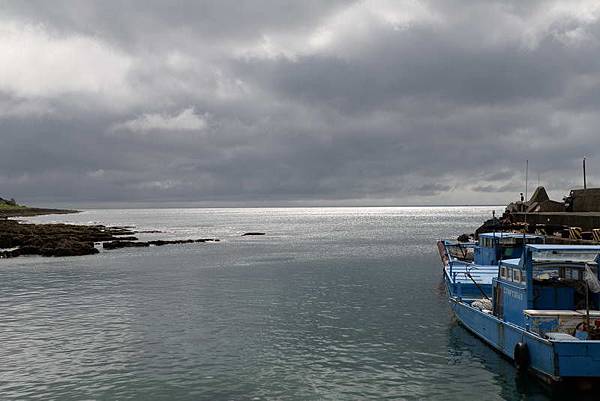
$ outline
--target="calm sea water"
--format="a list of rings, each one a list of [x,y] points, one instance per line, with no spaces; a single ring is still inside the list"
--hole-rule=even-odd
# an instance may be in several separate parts
[[[519,381],[512,366],[453,321],[440,283],[441,269],[434,240],[473,231],[490,213],[492,208],[339,208],[90,210],[77,215],[45,216],[27,219],[36,222],[61,221],[135,226],[138,230],[162,230],[162,234],[141,234],[145,238],[188,238],[219,237],[223,242],[108,251],[88,257],[58,258],[21,258],[0,261],[0,400],[341,400],[546,400],[548,396],[535,382]],[[264,231],[265,237],[240,237],[245,231]]]

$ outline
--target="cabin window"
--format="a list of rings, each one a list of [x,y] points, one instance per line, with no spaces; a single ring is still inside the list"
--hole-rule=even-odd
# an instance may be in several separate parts
[[[501,267],[500,272],[501,279],[502,278],[508,279],[506,278],[508,278],[508,274],[507,269],[506,267]]]
[[[534,267],[533,276],[534,280],[548,280],[554,278],[559,278],[560,276],[560,270],[557,266],[557,268],[552,268]]]
[[[517,269],[513,269],[513,281],[516,282],[521,282],[522,280],[522,274],[521,270]]]
[[[568,280],[580,280],[581,278],[579,272],[579,270],[570,268],[565,268],[564,271],[564,278]]]
[[[501,243],[504,245],[514,245],[521,241],[518,240],[518,239],[511,237],[507,237],[509,238],[502,238],[502,239]]]
[[[505,259],[506,258],[510,258],[513,256],[514,252],[514,248],[512,247],[505,247],[502,252]]]

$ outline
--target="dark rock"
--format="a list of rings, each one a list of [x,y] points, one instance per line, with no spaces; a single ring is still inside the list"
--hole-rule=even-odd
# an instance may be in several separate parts
[[[94,246],[94,242],[112,241],[121,239],[123,235],[129,234],[128,239],[136,240],[131,231],[118,227],[92,226],[61,224],[25,224],[12,220],[0,220],[0,248],[11,248],[18,247],[18,249],[0,252],[0,257],[15,257],[23,255],[62,256],[73,256],[94,254],[99,252]]]
[[[63,240],[56,244],[52,247],[42,248],[40,254],[43,256],[79,256],[86,255],[95,254],[99,252],[94,246],[92,242],[84,242],[69,240]]]
[[[129,247],[148,247],[150,244],[147,242],[122,241],[120,241],[120,240],[118,241],[104,242],[102,246],[103,246],[104,249],[117,249]]]
[[[15,249],[17,250],[5,251],[0,252],[0,258],[10,258],[19,256],[22,254],[20,249]]]
[[[7,258],[15,257],[25,255],[56,256],[78,256],[95,254],[99,252],[92,243],[74,241],[64,240],[57,243],[50,243],[42,246],[26,245],[10,251],[0,252],[0,257]]]
[[[468,234],[461,234],[457,239],[458,242],[469,242],[470,240],[470,235]]]
[[[478,238],[479,234],[489,232],[514,232],[526,230],[526,231],[531,233],[535,232],[535,227],[536,226],[518,222],[513,222],[510,214],[506,214],[499,219],[495,217],[486,221],[477,229],[475,233],[475,237]]]
[[[219,239],[189,239],[185,240],[167,240],[139,241],[117,241],[107,242],[103,243],[103,249],[115,249],[131,247],[140,247],[157,246],[161,246],[169,244],[188,244],[192,243],[215,242],[219,242]]]
[[[98,249],[94,248],[94,243],[103,243],[103,249],[115,249],[129,247],[147,247],[151,245],[158,246],[169,244],[196,243],[213,241],[217,243],[218,239],[195,239],[166,241],[162,240],[139,242],[128,227],[108,227],[100,225],[89,226],[65,224],[26,224],[11,220],[0,220],[0,248],[18,248],[12,250],[0,252],[0,258],[16,257],[23,255],[62,256],[71,256],[86,255],[98,253]]]

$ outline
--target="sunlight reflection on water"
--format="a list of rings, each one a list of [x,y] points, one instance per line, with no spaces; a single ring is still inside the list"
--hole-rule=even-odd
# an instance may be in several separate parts
[[[535,385],[522,394],[515,384],[513,367],[454,324],[439,286],[440,268],[434,240],[473,231],[493,208],[459,208],[340,208],[91,210],[77,215],[41,216],[27,220],[38,222],[60,221],[134,226],[141,231],[159,230],[163,233],[139,235],[145,238],[219,237],[223,242],[118,250],[77,258],[26,258],[0,261],[0,327],[0,391],[3,399],[119,399],[238,400],[261,399],[333,400],[344,399],[418,399],[441,400],[547,399]],[[246,231],[267,232],[265,237],[240,237]]]

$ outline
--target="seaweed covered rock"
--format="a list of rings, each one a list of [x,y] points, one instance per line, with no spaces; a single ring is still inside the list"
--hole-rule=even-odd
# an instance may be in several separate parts
[[[94,245],[95,242],[110,241],[122,239],[138,239],[130,235],[132,231],[120,227],[90,226],[63,224],[23,224],[13,220],[0,220],[0,249],[6,249],[0,252],[0,257],[15,257],[25,255],[58,256],[73,256],[88,255],[98,253]]]
[[[102,241],[104,249],[114,249],[134,247],[160,246],[170,244],[183,244],[207,242],[216,242],[220,240],[210,238],[178,240],[158,240],[142,242],[135,237],[130,227],[108,227],[100,225],[87,226],[83,225],[59,224],[24,224],[11,220],[0,220],[0,258],[7,258],[25,255],[58,256],[75,256],[95,254],[99,252],[94,244]]]
[[[204,238],[202,239],[173,240],[164,240],[144,241],[146,242],[138,241],[122,241],[122,240],[107,242],[103,243],[103,249],[115,249],[133,247],[142,247],[157,246],[161,246],[169,244],[188,244],[192,243],[215,242],[219,242],[219,239]]]

